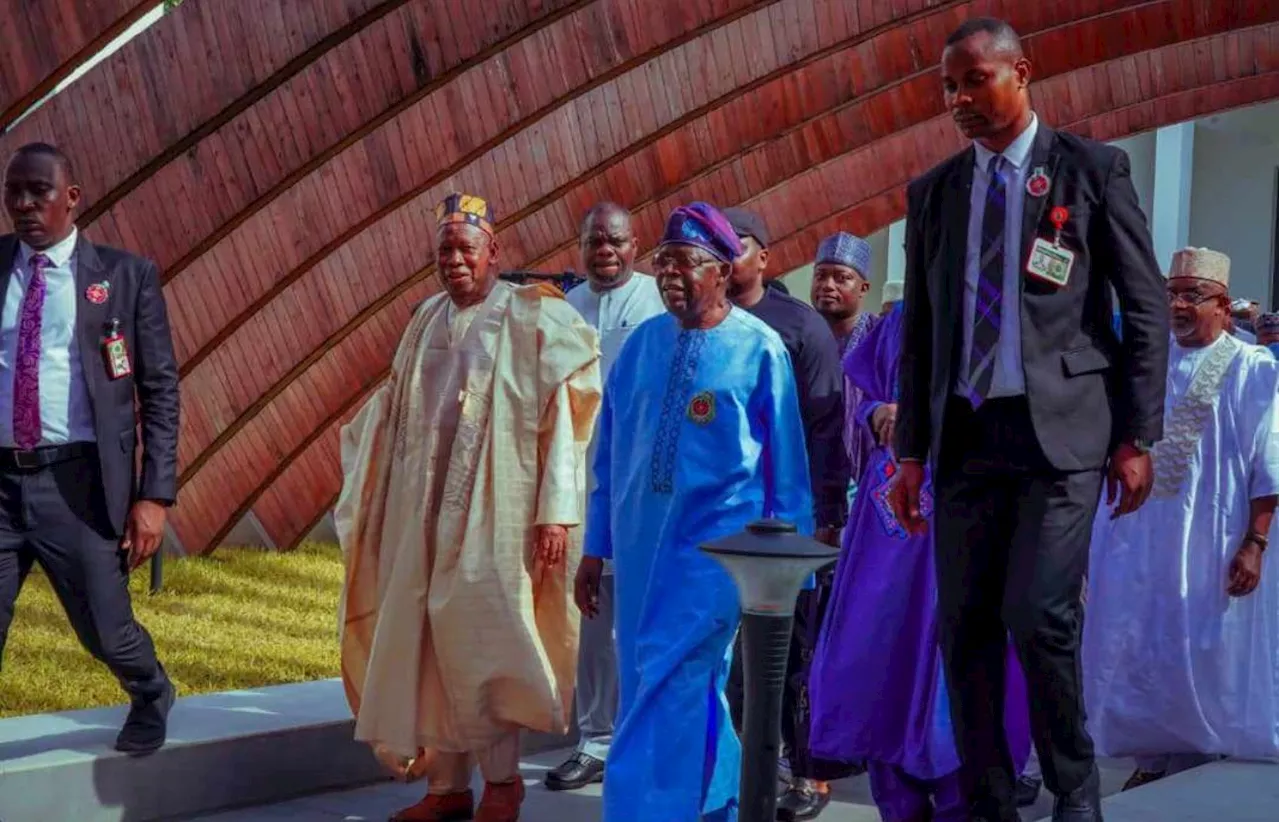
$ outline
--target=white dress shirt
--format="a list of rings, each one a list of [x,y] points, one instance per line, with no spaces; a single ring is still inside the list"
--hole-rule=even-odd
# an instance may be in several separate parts
[[[666,311],[655,278],[636,271],[624,285],[600,292],[593,290],[588,282],[569,290],[565,298],[597,332],[601,351],[601,381],[606,382],[611,368],[628,337],[643,322]],[[596,438],[594,432],[588,451],[588,496],[595,491],[596,485],[594,469]],[[605,560],[603,574],[613,574],[612,560]]]
[[[42,435],[39,446],[57,445],[72,442],[92,442],[96,440],[94,423],[76,330],[77,299],[84,298],[78,294],[75,275],[77,232],[74,228],[70,236],[44,251],[51,263],[44,270],[47,285],[42,315],[39,375],[40,412]],[[0,447],[15,447],[13,432],[14,385],[21,313],[32,274],[30,259],[37,252],[20,242],[0,316]]]
[[[1021,273],[1023,261],[1022,232],[1026,180],[1031,170],[1027,168],[1039,121],[1033,114],[1030,124],[1002,153],[1006,183],[1004,271],[1002,293],[1001,323],[991,384],[986,398],[1017,396],[1025,393],[1020,327]],[[965,262],[963,313],[964,348],[956,394],[968,396],[965,385],[968,375],[981,251],[983,218],[990,181],[990,166],[994,153],[975,141],[975,166],[971,191]]]
[[[587,282],[568,291],[566,299],[598,333],[601,352],[601,379],[605,380],[624,342],[639,324],[666,311],[655,278],[636,271],[626,283],[616,288],[600,292],[593,290]]]

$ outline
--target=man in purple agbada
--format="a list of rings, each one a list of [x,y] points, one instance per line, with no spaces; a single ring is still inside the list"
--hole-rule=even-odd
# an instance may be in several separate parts
[[[897,373],[902,330],[902,310],[899,302],[843,360],[847,377],[863,394],[856,412],[858,424],[872,433],[876,444],[866,460],[844,536],[829,609],[811,672],[812,720],[811,749],[816,756],[848,762],[866,761],[874,799],[884,822],[968,822],[968,806],[959,786],[959,764],[949,716],[948,699],[935,633],[936,591],[931,536],[911,536],[896,520],[888,501],[897,466],[891,447],[896,406]],[[1010,649],[1005,720],[1015,771],[1025,762],[1030,746],[1025,683]],[[931,509],[928,479],[921,503]]]
[[[824,238],[820,243],[815,257],[811,294],[812,305],[827,322],[838,343],[842,357],[858,346],[880,319],[877,315],[861,311],[863,300],[870,287],[871,246],[863,239],[847,232],[838,232]],[[869,431],[857,423],[856,410],[862,394],[845,376],[845,418],[844,443],[849,459],[852,480],[855,484],[861,477],[864,460],[875,444]]]

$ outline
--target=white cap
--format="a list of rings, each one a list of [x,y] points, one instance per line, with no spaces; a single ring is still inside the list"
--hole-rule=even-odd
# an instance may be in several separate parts
[[[1188,247],[1174,253],[1169,275],[1169,279],[1181,277],[1195,278],[1219,283],[1225,288],[1229,286],[1230,259],[1226,254],[1206,248],[1194,248]]]

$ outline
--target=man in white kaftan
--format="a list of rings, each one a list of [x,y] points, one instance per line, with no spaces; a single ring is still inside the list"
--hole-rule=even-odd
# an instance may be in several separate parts
[[[582,221],[579,246],[582,266],[589,282],[571,289],[565,298],[599,334],[601,354],[600,363],[602,380],[606,380],[612,365],[625,342],[643,321],[666,312],[654,277],[633,270],[638,247],[628,210],[614,203],[604,201],[591,208]],[[549,790],[575,790],[601,781],[613,734],[618,698],[618,664],[613,633],[614,617],[614,588],[611,564],[605,564],[596,603],[597,613],[582,619],[577,676],[576,707],[579,735],[578,746],[562,764],[548,771],[543,781]],[[588,478],[588,492],[594,489],[594,483]],[[587,460],[594,455],[594,441]]]
[[[519,730],[566,733],[576,665],[578,618],[568,583],[578,564],[585,492],[585,454],[600,402],[597,336],[553,286],[516,287],[496,279],[497,245],[487,204],[477,196],[451,195],[438,209],[438,273],[447,292],[430,298],[416,312],[395,356],[391,377],[343,432],[344,487],[335,514],[347,568],[342,604],[342,675],[356,720],[355,737],[372,745],[401,777],[428,776],[428,796],[392,817],[400,822],[515,822],[525,790],[519,771]],[[469,786],[476,763],[487,784],[477,809]]]
[[[1275,420],[1278,364],[1266,349],[1242,342],[1226,331],[1229,259],[1208,249],[1186,249],[1175,254],[1168,284],[1176,345],[1171,347],[1167,388],[1165,438],[1154,447],[1155,482],[1151,497],[1138,512],[1117,518],[1098,516],[1092,541],[1083,651],[1087,714],[1099,755],[1136,757],[1139,766],[1126,787],[1133,787],[1221,756],[1269,760],[1277,758],[1280,667],[1277,660],[1279,565],[1263,553],[1276,536],[1275,510],[1280,489],[1280,447]]]

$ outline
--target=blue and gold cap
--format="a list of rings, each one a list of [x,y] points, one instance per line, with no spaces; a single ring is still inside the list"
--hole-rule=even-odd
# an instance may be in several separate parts
[[[494,231],[492,210],[486,200],[478,196],[454,192],[448,195],[441,203],[436,206],[435,212],[438,228],[453,223],[464,223],[475,226],[493,237]]]

